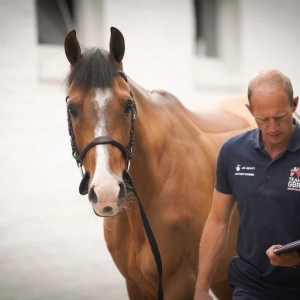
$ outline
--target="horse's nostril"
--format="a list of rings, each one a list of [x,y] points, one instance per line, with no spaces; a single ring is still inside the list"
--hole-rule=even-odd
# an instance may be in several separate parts
[[[108,206],[105,206],[103,209],[103,213],[110,213],[112,211],[112,207]]]
[[[92,189],[91,187],[88,195],[89,199],[89,200],[95,204],[98,202],[97,195],[95,194],[94,187],[92,187]]]

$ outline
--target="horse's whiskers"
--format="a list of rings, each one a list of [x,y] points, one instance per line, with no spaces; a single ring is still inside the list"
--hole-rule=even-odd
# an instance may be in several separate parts
[[[125,201],[124,200],[122,208],[125,210],[131,209],[131,205],[135,200],[135,198],[131,196],[129,197],[127,197]]]
[[[104,222],[104,226],[108,231],[112,232],[113,223],[116,221],[114,217],[106,217],[105,219],[104,217],[103,224]]]

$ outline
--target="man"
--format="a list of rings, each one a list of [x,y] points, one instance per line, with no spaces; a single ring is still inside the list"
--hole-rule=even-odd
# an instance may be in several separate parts
[[[293,89],[289,78],[277,70],[267,70],[261,72],[250,81],[248,88],[248,98],[249,102],[246,106],[256,121],[258,128],[234,137],[225,142],[220,151],[217,164],[216,179],[212,208],[207,220],[200,244],[200,251],[199,270],[196,288],[195,300],[210,300],[214,299],[209,295],[209,287],[216,267],[225,248],[230,220],[235,206],[237,203],[240,223],[237,239],[237,257],[232,258],[228,270],[229,282],[234,288],[233,300],[300,300],[300,269],[295,267],[300,263],[300,255],[295,251],[280,255],[274,254],[274,249],[280,244],[285,244],[300,239],[300,125],[292,118],[298,104],[298,97],[293,98]]]

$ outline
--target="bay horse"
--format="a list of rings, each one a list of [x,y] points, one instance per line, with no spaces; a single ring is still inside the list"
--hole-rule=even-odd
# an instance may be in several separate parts
[[[199,242],[206,219],[210,210],[214,185],[216,158],[221,145],[230,136],[254,127],[254,123],[244,104],[246,98],[236,98],[205,107],[198,113],[188,110],[173,94],[160,90],[150,92],[141,87],[125,75],[122,62],[125,50],[124,37],[118,29],[112,27],[109,46],[109,52],[98,48],[92,48],[82,51],[74,29],[65,38],[65,53],[70,65],[70,72],[67,78],[67,107],[73,155],[83,172],[83,179],[80,185],[80,194],[87,194],[95,214],[104,218],[104,234],[107,247],[118,269],[125,278],[129,300],[151,300],[157,299],[158,276],[153,255],[150,248],[143,225],[138,203],[132,193],[128,193],[129,187],[123,175],[126,170],[130,173],[153,232],[161,255],[163,294],[165,300],[192,300],[194,296],[198,265]],[[220,300],[231,299],[232,289],[227,283],[227,269],[229,260],[235,253],[235,240],[238,224],[236,214],[232,219],[228,243],[226,250],[215,273],[211,289]]]

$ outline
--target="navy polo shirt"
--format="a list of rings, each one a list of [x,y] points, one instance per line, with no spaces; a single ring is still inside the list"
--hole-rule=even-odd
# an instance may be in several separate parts
[[[238,256],[231,260],[229,268],[229,281],[231,285],[245,288],[252,291],[258,298],[266,300],[300,300],[300,270],[295,268],[275,267],[271,265],[265,251],[274,244],[285,244],[300,239],[300,125],[294,120],[296,127],[289,145],[286,151],[271,159],[261,145],[259,128],[252,130],[229,139],[222,147],[218,156],[216,180],[215,188],[222,193],[234,195],[237,202],[239,214],[239,227],[237,241],[237,250]]]

